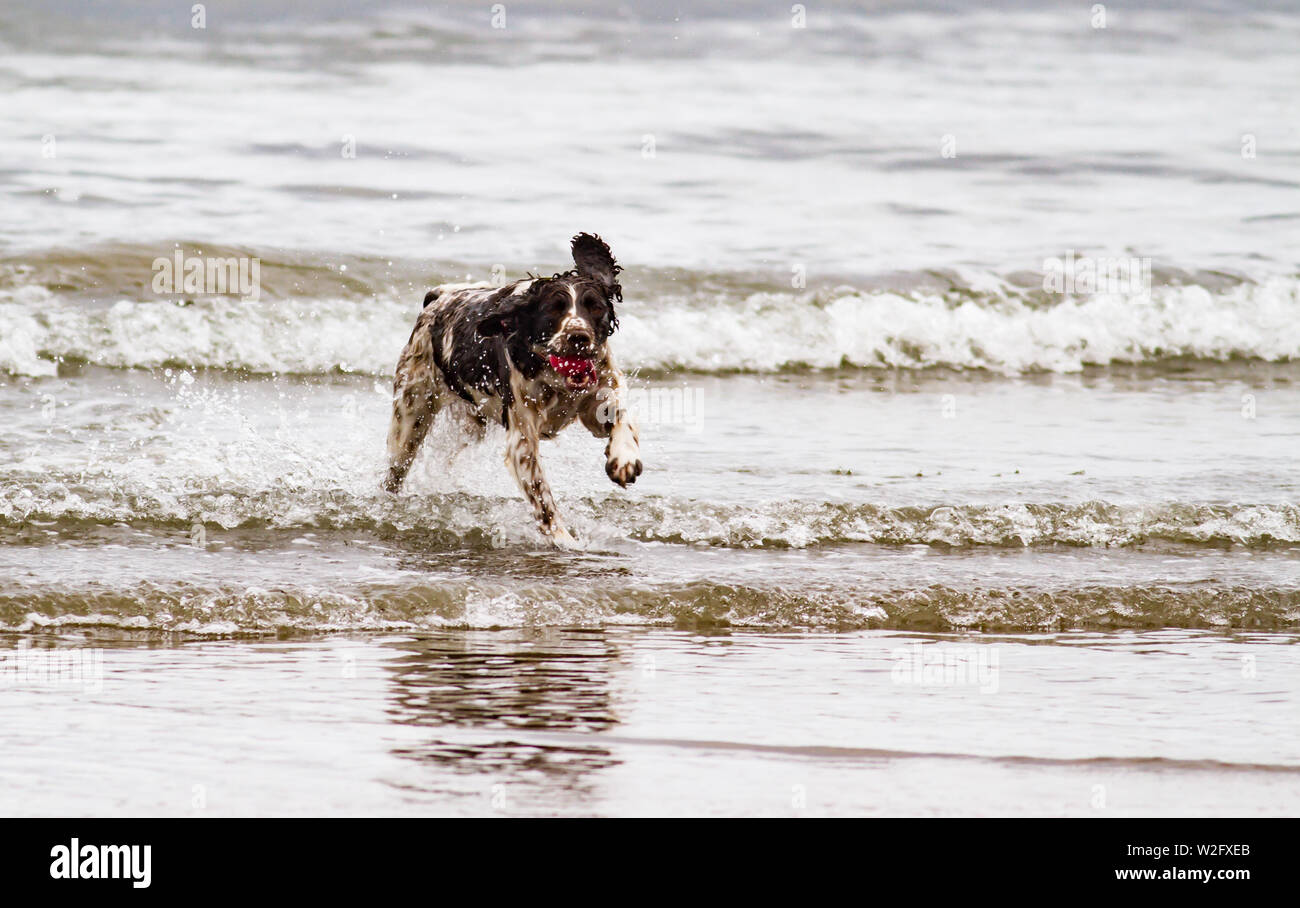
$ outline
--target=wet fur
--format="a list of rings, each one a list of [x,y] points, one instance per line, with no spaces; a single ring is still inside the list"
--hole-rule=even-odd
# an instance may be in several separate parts
[[[397,365],[388,445],[389,469],[383,487],[397,493],[437,414],[447,412],[481,431],[489,422],[500,422],[507,430],[506,465],[530,504],[540,530],[560,546],[577,544],[559,516],[540,462],[539,445],[578,419],[595,437],[606,438],[606,473],[619,486],[633,484],[642,471],[637,430],[626,405],[626,382],[611,358],[607,341],[618,325],[614,305],[621,301],[620,268],[600,237],[581,233],[571,242],[575,269],[548,278],[528,277],[499,288],[486,284],[447,284],[430,291]],[[594,362],[596,380],[576,388],[551,366],[547,354],[579,356]]]

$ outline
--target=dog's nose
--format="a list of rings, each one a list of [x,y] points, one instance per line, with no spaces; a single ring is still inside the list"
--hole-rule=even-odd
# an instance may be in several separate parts
[[[594,337],[590,331],[585,329],[575,329],[568,332],[566,339],[570,352],[577,353],[588,352],[594,345]]]

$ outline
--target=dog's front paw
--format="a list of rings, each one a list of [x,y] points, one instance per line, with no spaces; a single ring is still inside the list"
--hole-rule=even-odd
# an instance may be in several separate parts
[[[566,528],[560,526],[554,528],[547,533],[553,545],[562,550],[571,551],[581,551],[584,547]]]
[[[608,456],[606,466],[606,473],[612,481],[624,487],[635,482],[637,477],[642,473],[643,466],[641,460],[636,457],[624,458],[616,456]]]

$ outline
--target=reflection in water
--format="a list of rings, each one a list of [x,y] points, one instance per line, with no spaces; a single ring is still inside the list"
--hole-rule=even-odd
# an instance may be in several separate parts
[[[431,728],[433,734],[423,746],[398,748],[395,753],[460,773],[485,773],[509,782],[542,783],[552,790],[557,784],[580,798],[589,786],[589,774],[617,763],[609,750],[585,742],[591,739],[578,735],[606,730],[617,724],[611,697],[612,672],[622,660],[620,651],[605,632],[558,631],[452,632],[394,643],[407,654],[391,662],[393,702],[389,712],[395,722]],[[527,741],[527,732],[574,733],[573,745],[548,737],[545,743]]]

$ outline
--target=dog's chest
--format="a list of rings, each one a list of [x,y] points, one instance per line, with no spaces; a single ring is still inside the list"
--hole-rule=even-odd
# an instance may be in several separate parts
[[[534,380],[523,384],[520,402],[535,414],[537,433],[540,438],[551,439],[576,419],[588,402],[589,393],[573,394],[542,381]]]

